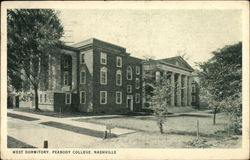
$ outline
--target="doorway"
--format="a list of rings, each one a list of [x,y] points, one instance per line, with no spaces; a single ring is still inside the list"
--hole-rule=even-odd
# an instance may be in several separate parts
[[[133,111],[133,96],[132,95],[128,95],[127,98],[127,108],[131,109],[129,110],[132,111]]]

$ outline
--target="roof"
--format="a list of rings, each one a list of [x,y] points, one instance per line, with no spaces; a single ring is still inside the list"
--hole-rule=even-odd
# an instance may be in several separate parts
[[[172,57],[158,60],[157,61],[163,62],[165,64],[173,65],[179,68],[183,68],[187,69],[191,71],[195,71],[194,70],[181,56],[174,56],[176,57]]]
[[[127,49],[123,47],[118,45],[114,44],[104,41],[94,38],[91,38],[86,40],[73,44],[74,45],[70,45],[72,46],[70,47],[79,48],[89,45],[105,46],[108,45],[108,46],[112,46],[112,48],[117,48],[115,49],[121,50],[125,52],[126,50]]]

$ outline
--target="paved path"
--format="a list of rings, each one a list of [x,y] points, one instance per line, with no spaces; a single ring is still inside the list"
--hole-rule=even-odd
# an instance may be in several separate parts
[[[48,139],[49,143],[49,148],[81,148],[90,143],[101,142],[103,138],[98,138],[77,133],[40,124],[41,122],[45,122],[52,121],[66,124],[79,127],[100,131],[105,131],[106,127],[107,126],[91,123],[74,121],[75,118],[69,119],[71,118],[59,118],[41,115],[24,112],[16,111],[12,110],[8,110],[9,113],[11,113],[30,117],[37,118],[40,120],[31,121],[27,121],[14,118],[8,117],[8,135],[19,140],[31,145],[39,148],[43,147],[43,141]],[[134,130],[125,129],[121,128],[114,128],[111,132],[119,136],[125,134],[134,133]],[[83,118],[82,116],[77,118]]]

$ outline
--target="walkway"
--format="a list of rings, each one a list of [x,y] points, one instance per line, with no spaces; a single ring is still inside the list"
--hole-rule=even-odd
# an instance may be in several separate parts
[[[42,148],[44,140],[48,140],[49,144],[49,148],[81,148],[90,143],[94,143],[102,141],[104,139],[77,133],[70,131],[41,124],[45,122],[55,122],[68,125],[74,126],[77,128],[81,127],[86,129],[104,132],[106,130],[106,126],[102,125],[84,122],[74,121],[75,118],[59,118],[23,112],[11,110],[8,110],[8,113],[30,117],[40,119],[31,121],[23,120],[11,117],[8,117],[8,135],[19,140],[31,145],[35,147]],[[120,136],[135,132],[134,130],[119,128],[115,128],[111,130],[113,134]],[[77,118],[83,118],[82,116]]]

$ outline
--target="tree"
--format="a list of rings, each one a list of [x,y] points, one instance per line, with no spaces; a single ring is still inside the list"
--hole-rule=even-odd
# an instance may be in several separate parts
[[[146,97],[148,102],[150,102],[150,109],[152,109],[154,113],[155,118],[161,134],[163,134],[163,125],[166,120],[168,112],[169,103],[171,92],[171,86],[170,82],[168,78],[169,75],[166,73],[162,73],[162,75],[155,75],[156,72],[160,73],[160,71],[155,64],[153,60],[147,60],[144,62],[148,64],[154,68],[149,73],[145,72],[143,76],[144,82],[144,91],[146,91]]]
[[[222,107],[224,103],[236,94],[241,94],[242,90],[242,43],[240,42],[233,45],[228,45],[213,52],[212,51],[213,57],[206,62],[197,64],[201,70],[198,74],[200,79],[200,84],[203,90],[204,97],[206,98],[208,102],[210,107],[214,108],[214,124],[215,122],[215,114],[218,112],[219,108],[226,108]],[[232,107],[239,107],[239,104]]]
[[[63,36],[63,27],[58,17],[58,12],[50,9],[8,9],[7,12],[7,41],[8,63],[8,85],[12,85],[16,90],[23,90],[22,81],[28,81],[34,91],[35,95],[35,110],[39,110],[38,105],[38,92],[41,76],[46,75],[41,68],[48,62],[48,56],[54,52],[61,43],[59,39]]]
[[[169,104],[168,101],[170,99],[171,91],[171,85],[169,79],[167,79],[168,75],[166,74],[165,74],[159,78],[153,85],[153,94],[151,98],[151,107],[154,112],[154,114],[156,118],[157,124],[160,130],[160,133],[163,134],[163,125],[166,120],[167,117]]]

